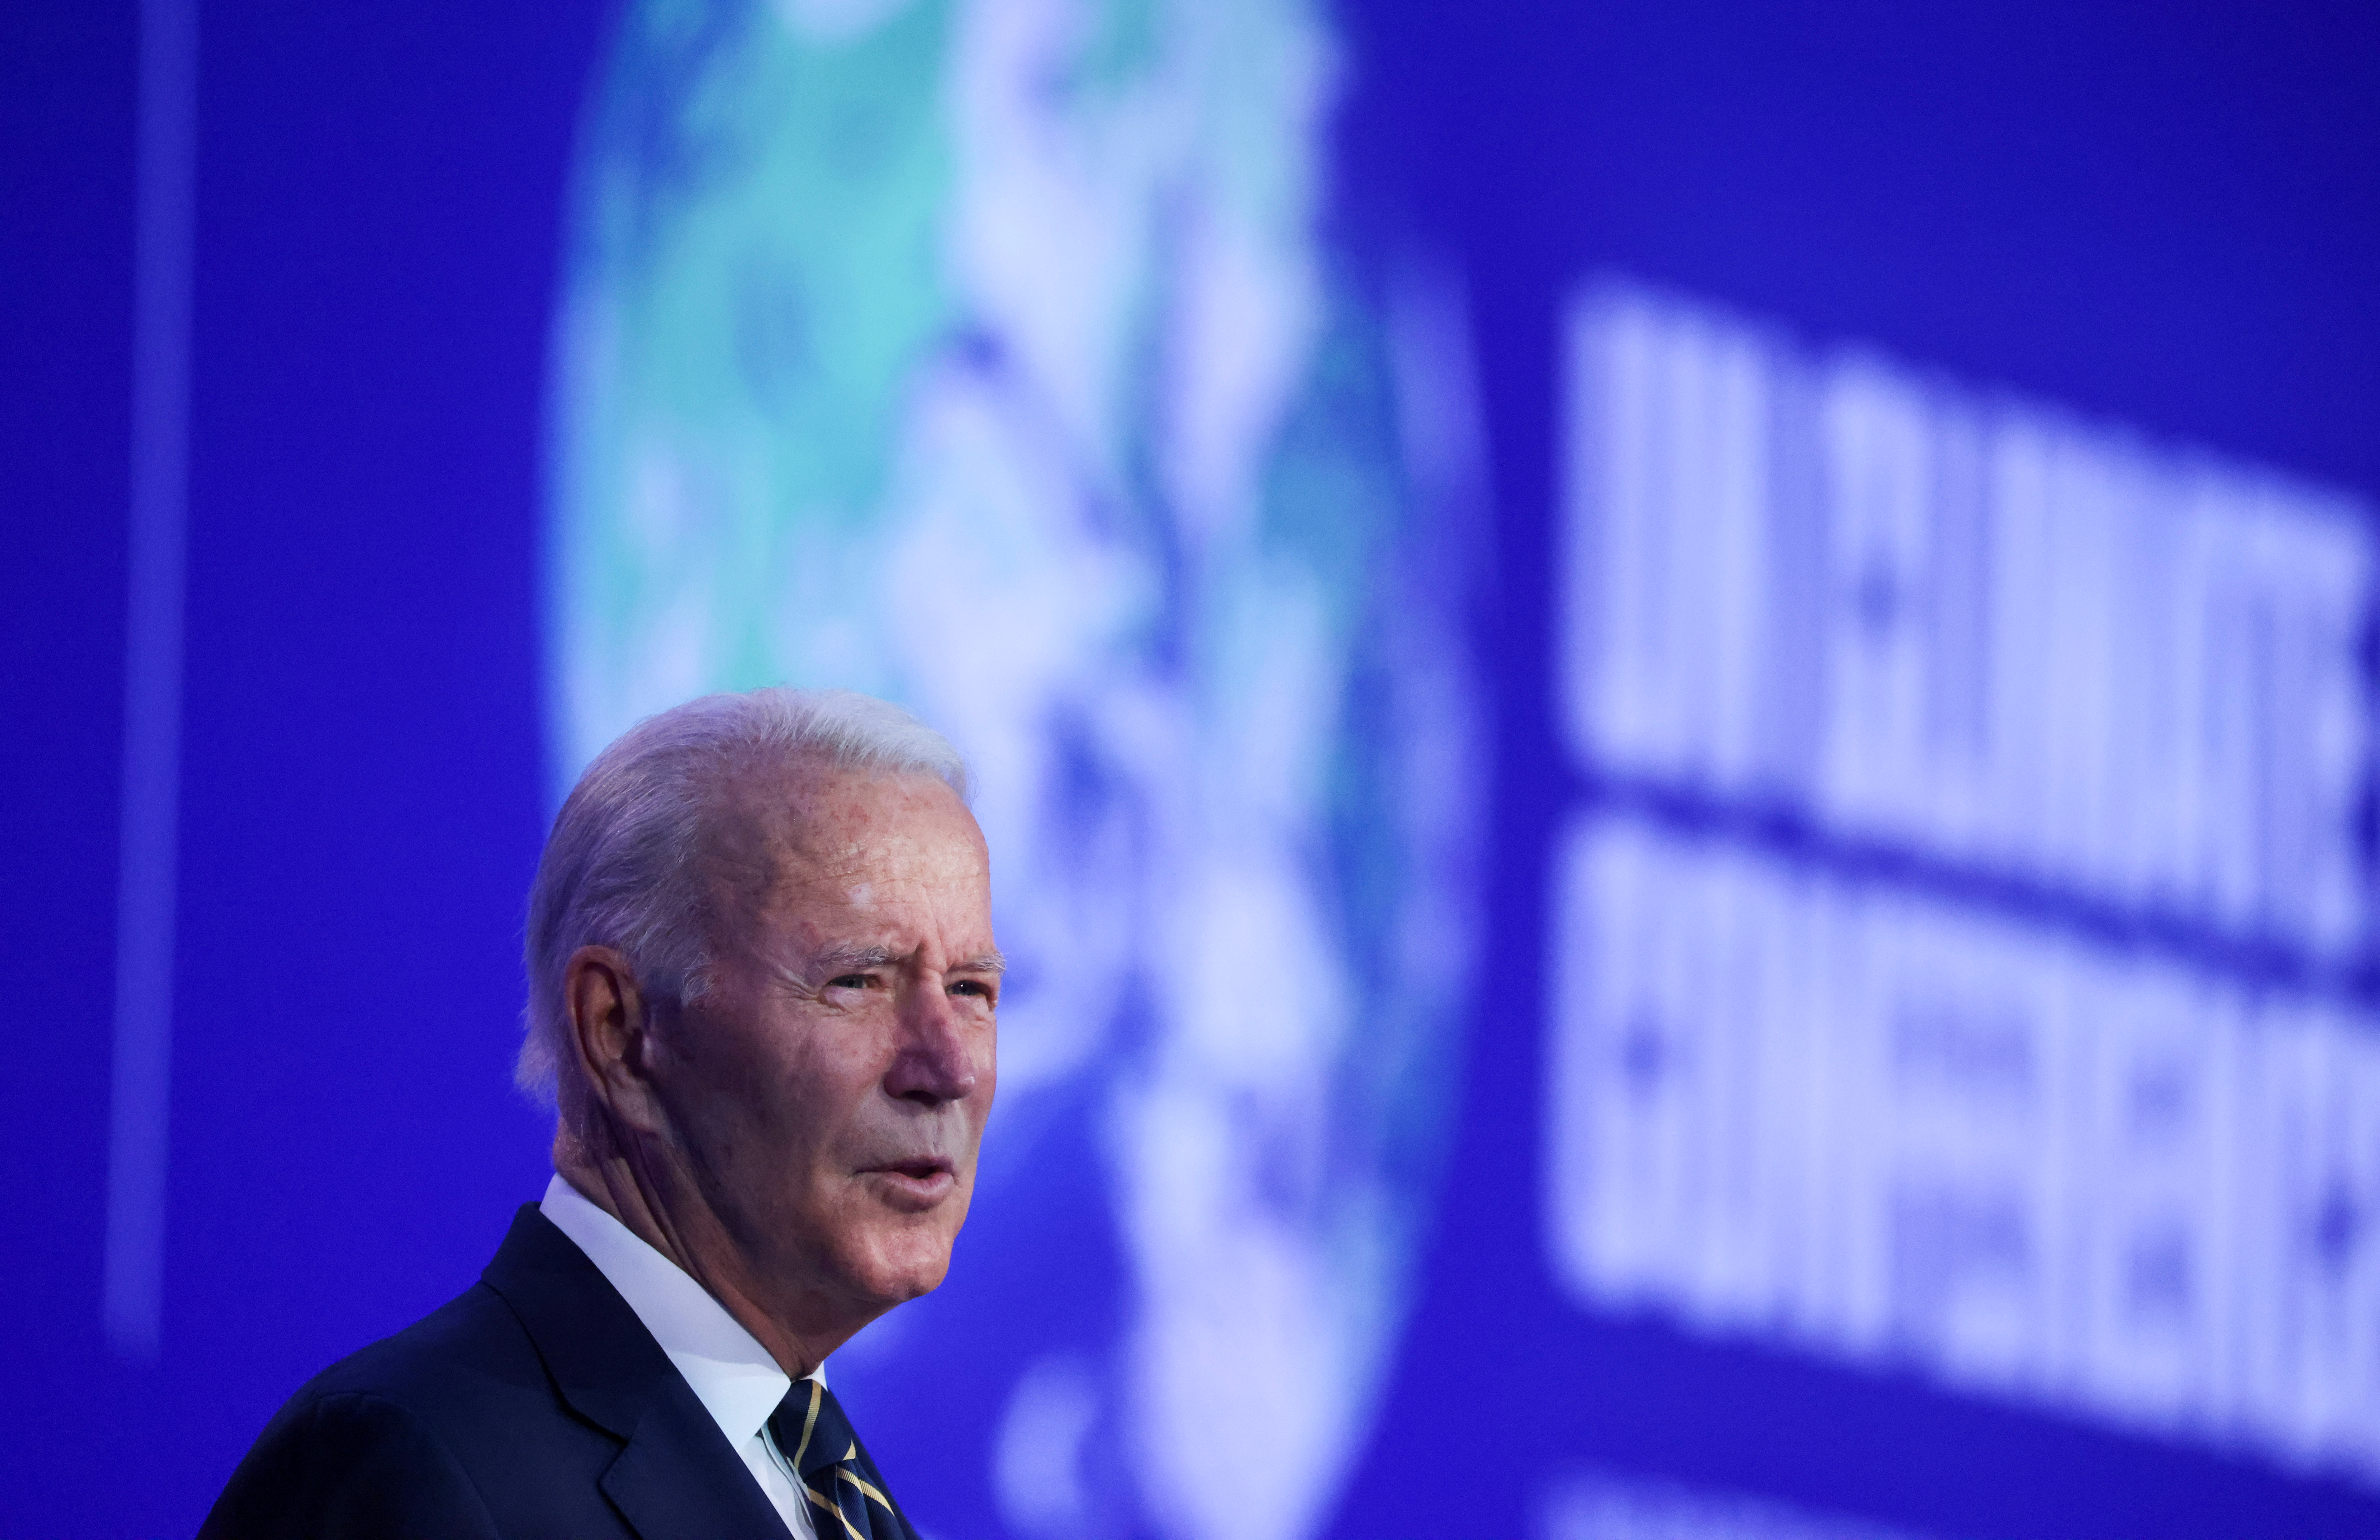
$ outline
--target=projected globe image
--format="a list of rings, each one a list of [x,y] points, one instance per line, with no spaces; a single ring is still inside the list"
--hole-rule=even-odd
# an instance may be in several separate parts
[[[976,1208],[944,1291],[888,1318],[836,1356],[829,1371],[923,1526],[944,1533],[1284,1537],[1315,1532],[1372,1422],[1406,1308],[1448,1117],[1468,922],[1474,734],[1459,649],[1462,370],[1445,299],[1327,244],[1322,140],[1341,65],[1318,13],[1302,5],[780,4],[630,6],[597,82],[582,141],[552,380],[549,692],[557,785],[633,720],[699,692],[776,682],[846,685],[903,701],[953,737],[974,763],[1012,988],[1002,1011],[1001,1094]]]

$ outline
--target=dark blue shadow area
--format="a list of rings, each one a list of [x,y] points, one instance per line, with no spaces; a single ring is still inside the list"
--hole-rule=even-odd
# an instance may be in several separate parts
[[[6,654],[6,918],[0,930],[17,1067],[5,1080],[18,1263],[1,1270],[11,1327],[0,1534],[188,1534],[261,1421],[312,1371],[464,1288],[544,1173],[542,1122],[509,1091],[507,1062],[517,1035],[519,910],[545,818],[536,693],[535,540],[543,360],[565,165],[600,11],[544,6],[312,7],[203,6],[180,908],[162,1360],[148,1368],[112,1363],[102,1343],[97,1295],[104,1171],[123,616],[133,19],[127,6],[18,8],[8,19],[9,203],[40,218],[9,222]]]
[[[7,460],[0,483],[0,993],[10,1052],[0,1084],[0,1164],[8,1173],[9,1261],[0,1271],[8,1327],[0,1336],[0,1382],[12,1388],[0,1437],[12,1451],[0,1482],[0,1530],[13,1534],[57,1533],[85,1499],[44,1484],[55,1427],[91,1416],[88,1383],[108,1374],[101,1359],[99,1298],[123,687],[129,413],[133,82],[129,7],[14,7],[0,16],[0,424]]]

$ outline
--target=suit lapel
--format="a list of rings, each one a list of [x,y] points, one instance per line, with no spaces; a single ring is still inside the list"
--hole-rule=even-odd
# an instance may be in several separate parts
[[[787,1536],[783,1522],[727,1439],[637,1316],[583,1253],[532,1205],[524,1205],[482,1280],[506,1301],[534,1342],[560,1396],[580,1415],[622,1440],[624,1447],[599,1481],[602,1490],[641,1540],[676,1540],[687,1536]]]
[[[694,1419],[650,1413],[601,1479],[601,1487],[643,1540],[753,1535],[791,1537],[783,1521],[698,1401]]]

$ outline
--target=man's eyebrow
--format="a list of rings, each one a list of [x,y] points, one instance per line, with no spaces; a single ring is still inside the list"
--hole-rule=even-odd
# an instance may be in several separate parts
[[[889,965],[896,960],[889,949],[880,946],[842,946],[830,948],[815,955],[808,971],[812,977],[822,978]]]
[[[814,955],[806,973],[809,979],[820,982],[844,974],[893,965],[902,959],[885,946],[832,946]],[[947,972],[1003,975],[1008,965],[1005,955],[996,949],[953,964]]]

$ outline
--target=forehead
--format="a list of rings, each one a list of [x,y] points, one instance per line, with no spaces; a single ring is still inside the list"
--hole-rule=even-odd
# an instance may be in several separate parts
[[[758,768],[731,781],[725,791],[722,833],[728,867],[744,867],[746,879],[767,891],[826,883],[982,882],[988,866],[982,837],[974,819],[952,789],[936,777],[920,773],[876,775],[798,760]]]

